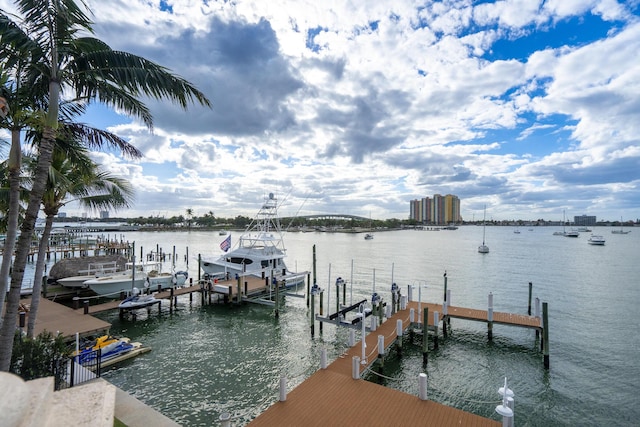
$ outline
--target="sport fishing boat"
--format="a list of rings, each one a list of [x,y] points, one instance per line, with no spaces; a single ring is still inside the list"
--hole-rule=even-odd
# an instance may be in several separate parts
[[[275,195],[270,193],[256,216],[239,239],[236,247],[227,253],[231,245],[230,240],[230,234],[220,245],[221,249],[226,252],[217,257],[201,259],[201,269],[212,278],[221,279],[227,279],[245,276],[252,276],[264,279],[272,278],[278,281],[284,281],[287,288],[304,282],[307,272],[296,273],[289,270],[284,261],[285,251],[281,226],[277,211],[278,205]]]

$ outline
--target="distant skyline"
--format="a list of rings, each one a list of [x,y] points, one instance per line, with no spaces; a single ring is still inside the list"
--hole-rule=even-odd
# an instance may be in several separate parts
[[[210,212],[220,217],[253,216],[267,192],[279,195],[282,216],[344,213],[379,219],[409,217],[409,201],[436,194],[457,194],[461,201],[461,215],[466,221],[481,214],[485,204],[488,218],[562,220],[562,216],[591,215],[610,221],[640,218],[640,3],[636,0],[471,1],[371,2],[259,1],[129,0],[89,1],[96,36],[115,49],[134,53],[159,63],[193,83],[210,98],[214,108],[190,107],[186,113],[170,103],[147,102],[156,120],[153,135],[135,121],[95,104],[80,121],[117,133],[146,154],[141,161],[127,161],[114,152],[91,154],[108,171],[132,182],[137,191],[134,208],[110,213],[120,217],[185,215],[188,208],[198,217]],[[72,202],[62,210],[80,217],[84,211]],[[0,9],[13,13],[14,1],[0,0]],[[8,134],[0,130],[0,138],[8,140]],[[5,158],[9,146],[0,147]]]

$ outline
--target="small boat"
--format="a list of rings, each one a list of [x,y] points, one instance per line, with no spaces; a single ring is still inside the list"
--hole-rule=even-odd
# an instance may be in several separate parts
[[[105,335],[98,338],[95,342],[81,350],[74,352],[73,356],[77,358],[77,362],[82,365],[94,363],[98,355],[98,350],[100,350],[100,361],[103,362],[127,352],[131,351],[134,347],[130,342],[129,338],[115,338],[109,335]]]
[[[130,296],[121,302],[118,306],[121,309],[133,309],[146,307],[159,302],[160,300],[156,299],[153,294],[146,293],[142,294],[138,288],[133,288]]]
[[[80,270],[79,273],[84,273],[84,274],[62,278],[57,280],[57,283],[65,287],[72,288],[86,288],[85,282],[89,280],[115,273],[119,270],[116,261],[110,261],[112,262],[89,263],[87,270]]]
[[[566,237],[579,237],[579,233],[577,230],[573,230],[572,228],[572,230],[565,232],[564,235]]]
[[[588,239],[588,243],[591,245],[598,245],[602,246],[605,245],[605,239],[600,235],[590,235],[592,236]]]
[[[579,232],[591,232],[592,230],[587,227],[580,227],[576,230]]]
[[[482,243],[478,248],[478,252],[483,254],[488,253],[489,253],[489,247],[486,245],[485,240],[486,219],[486,204],[484,208],[483,223],[483,239]]]
[[[369,233],[366,233],[364,237],[365,240],[372,240],[374,238],[373,234]]]
[[[278,204],[275,195],[271,192],[265,200],[256,216],[238,240],[236,247],[229,251],[231,244],[230,234],[219,246],[225,252],[217,257],[202,258],[200,265],[201,269],[212,278],[228,278],[248,275],[261,278],[272,277],[278,281],[284,281],[286,287],[296,286],[304,282],[307,272],[296,273],[288,269],[285,263],[285,251],[281,225],[277,212]]]
[[[219,233],[220,236],[225,236],[227,233],[227,231],[225,230],[220,230]]]
[[[621,223],[620,228],[619,230],[612,230],[611,233],[614,234],[626,234],[630,233],[630,231],[626,231],[623,229],[623,225],[622,216],[620,222]]]
[[[84,285],[100,296],[110,296],[115,297],[122,292],[127,292],[135,288],[148,288],[152,290],[156,290],[169,289],[176,286],[184,286],[188,275],[185,271],[178,273],[161,272],[162,263],[158,262],[149,262],[140,264],[126,263],[124,271],[105,276],[95,278],[84,282]]]

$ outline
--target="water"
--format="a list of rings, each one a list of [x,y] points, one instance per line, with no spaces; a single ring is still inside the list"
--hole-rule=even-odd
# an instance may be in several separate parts
[[[494,341],[488,344],[485,324],[452,319],[452,333],[429,357],[429,364],[424,368],[419,345],[406,345],[402,359],[392,354],[385,363],[385,380],[372,375],[370,379],[417,396],[419,372],[429,374],[429,399],[500,421],[494,410],[500,399],[497,391],[507,376],[515,395],[515,422],[522,426],[576,425],[587,426],[637,425],[640,415],[637,394],[640,372],[637,350],[640,346],[638,307],[640,303],[638,250],[640,229],[626,235],[612,235],[609,228],[592,230],[608,239],[604,247],[587,245],[587,233],[576,239],[554,236],[550,227],[523,229],[516,235],[510,227],[488,227],[485,235],[491,253],[477,254],[477,246],[482,242],[482,227],[466,226],[454,231],[406,231],[376,232],[374,240],[365,241],[362,235],[330,233],[286,233],[289,268],[312,271],[312,247],[316,246],[318,283],[330,292],[328,306],[335,308],[335,277],[342,276],[349,284],[347,302],[369,297],[374,289],[390,302],[390,282],[395,281],[406,295],[408,285],[415,285],[414,298],[442,303],[443,275],[446,269],[453,305],[486,309],[488,292],[494,293],[494,311],[527,313],[528,283],[533,281],[533,296],[549,304],[550,344],[550,370],[543,368],[543,357],[533,331],[494,324]],[[153,351],[103,373],[106,379],[185,426],[216,426],[221,412],[232,413],[234,425],[243,425],[277,401],[279,376],[287,375],[290,390],[318,369],[320,348],[327,347],[330,362],[345,350],[348,331],[325,324],[323,334],[311,339],[305,300],[287,296],[279,319],[274,318],[272,308],[261,306],[226,307],[218,305],[201,307],[197,293],[192,304],[187,296],[180,297],[177,313],[169,314],[166,303],[160,316],[154,308],[149,317],[142,311],[137,321],[119,320],[116,312],[101,315],[113,324],[112,332],[153,347]],[[184,255],[189,247],[189,276],[197,277],[197,254],[210,255],[219,253],[218,244],[223,238],[216,232],[195,232],[129,233],[123,235],[146,253],[159,247],[170,253],[175,245],[180,261],[176,268],[185,270]]]

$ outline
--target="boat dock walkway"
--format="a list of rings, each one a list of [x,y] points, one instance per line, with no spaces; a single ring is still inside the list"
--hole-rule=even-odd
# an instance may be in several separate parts
[[[364,373],[379,357],[379,337],[384,337],[384,354],[387,354],[397,340],[398,321],[402,321],[402,333],[410,328],[422,326],[410,321],[412,308],[417,320],[417,312],[428,308],[429,313],[437,312],[442,313],[442,304],[408,302],[405,310],[398,311],[365,337],[366,351],[363,358],[362,342],[358,342],[325,368],[316,372],[282,398],[248,424],[252,427],[277,425],[281,426],[370,425],[383,425],[462,426],[500,426],[501,422],[486,418],[364,380],[354,378],[354,358],[359,358],[360,372]],[[540,318],[495,312],[493,318],[495,323],[531,328],[540,328]],[[448,317],[488,322],[488,311],[456,307],[448,307]],[[435,329],[434,317],[431,313],[427,318],[427,325]],[[444,316],[438,319],[444,324],[448,319]],[[500,403],[496,398],[496,405]]]
[[[73,338],[77,332],[80,336],[95,335],[102,335],[108,332],[111,327],[110,323],[94,317],[84,315],[82,311],[78,311],[58,303],[49,300],[45,298],[40,298],[37,316],[34,331],[34,335],[36,336],[45,330],[54,334],[57,332],[61,333],[65,338]],[[21,304],[27,309],[24,316],[19,316],[16,325],[26,330],[26,326],[29,314],[28,308],[30,308],[31,298],[21,300]]]

